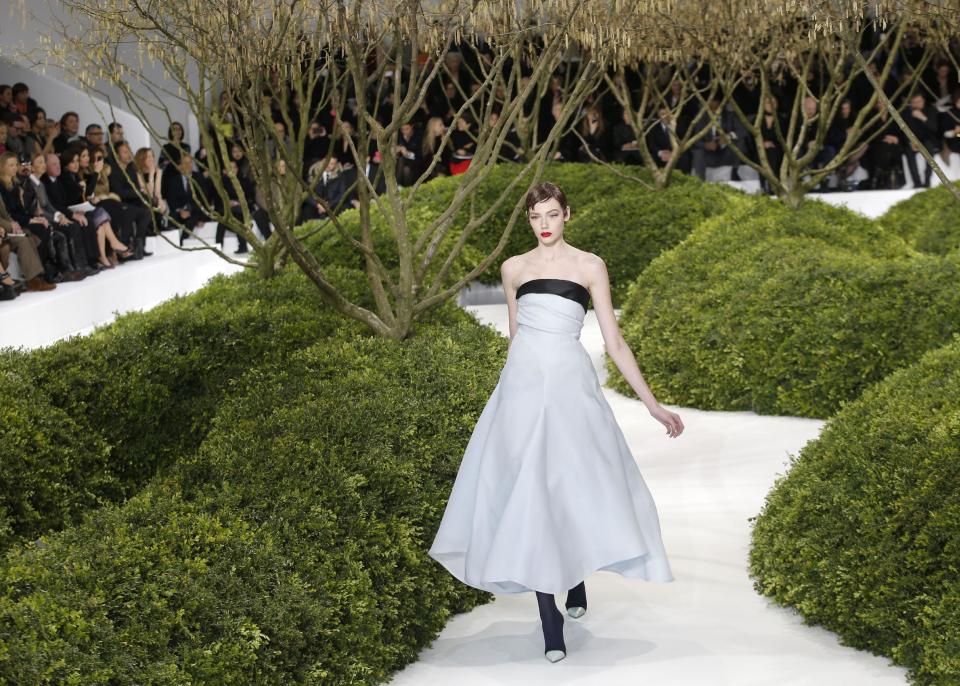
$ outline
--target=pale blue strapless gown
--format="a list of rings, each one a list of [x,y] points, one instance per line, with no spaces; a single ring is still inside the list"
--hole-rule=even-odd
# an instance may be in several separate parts
[[[517,329],[497,384],[479,418],[467,446],[442,519],[429,554],[464,584],[494,593],[540,592],[562,594],[595,571],[605,570],[650,581],[667,582],[674,580],[661,537],[658,513],[652,497],[602,391],[594,366],[579,340],[590,292],[580,284],[564,279],[534,279],[518,288]]]

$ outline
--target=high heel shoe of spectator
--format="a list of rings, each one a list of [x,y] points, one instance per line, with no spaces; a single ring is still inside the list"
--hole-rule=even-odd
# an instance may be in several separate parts
[[[135,259],[135,253],[133,249],[129,247],[122,251],[118,251],[114,248],[114,255],[119,262],[125,262],[132,259]]]
[[[101,258],[99,262],[99,267],[100,265],[101,270],[108,269],[113,269],[115,266],[111,260],[107,258]]]
[[[0,301],[11,300],[19,296],[19,293],[16,287],[16,283],[9,274],[4,271],[0,271]]]

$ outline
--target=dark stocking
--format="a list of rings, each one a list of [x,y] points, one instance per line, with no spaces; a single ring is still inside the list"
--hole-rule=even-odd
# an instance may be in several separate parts
[[[585,581],[581,581],[578,585],[572,588],[568,591],[565,606],[568,609],[572,607],[582,607],[585,611],[587,608],[587,603],[585,585]]]
[[[566,651],[563,635],[563,617],[556,606],[554,595],[536,591],[537,600],[542,623],[545,645],[545,653],[554,650]]]

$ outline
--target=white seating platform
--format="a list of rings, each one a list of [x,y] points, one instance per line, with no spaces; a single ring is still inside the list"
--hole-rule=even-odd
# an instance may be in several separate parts
[[[201,287],[215,274],[237,272],[243,268],[227,262],[209,250],[183,251],[170,244],[161,236],[147,238],[147,249],[154,255],[138,261],[129,261],[78,282],[62,282],[52,291],[22,293],[17,299],[0,303],[0,346],[36,348],[69,336],[88,333],[95,327],[112,321],[116,315],[137,310],[146,310],[176,295],[189,293]],[[215,233],[216,223],[209,223],[198,229],[197,234],[212,243]],[[224,250],[229,256],[238,247],[235,235],[228,232],[225,238]],[[183,247],[202,247],[200,240],[188,239]],[[178,231],[167,231],[162,235],[177,243]]]

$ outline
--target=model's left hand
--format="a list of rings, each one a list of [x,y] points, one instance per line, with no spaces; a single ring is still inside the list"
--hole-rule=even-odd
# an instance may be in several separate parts
[[[678,414],[668,410],[662,406],[658,404],[654,409],[650,410],[650,414],[667,428],[667,435],[671,437],[677,437],[683,432],[684,426]]]

